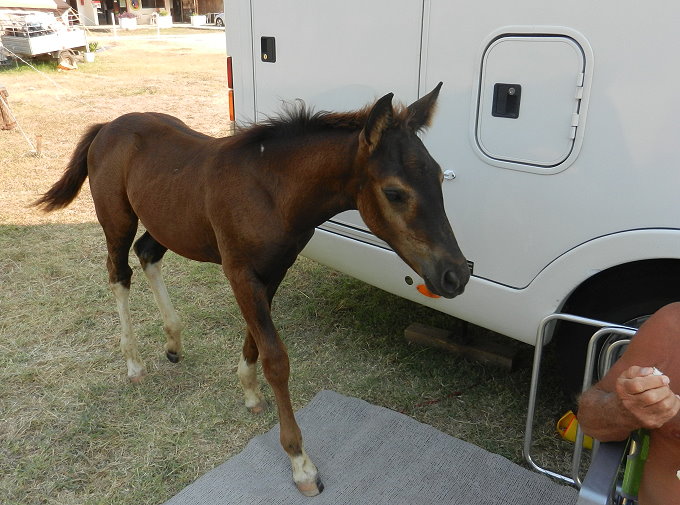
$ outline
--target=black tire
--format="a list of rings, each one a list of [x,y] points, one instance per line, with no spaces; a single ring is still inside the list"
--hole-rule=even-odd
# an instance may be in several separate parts
[[[572,295],[563,312],[638,328],[649,316],[668,303],[680,300],[680,264],[672,260],[653,260],[617,267],[602,273]],[[564,391],[574,398],[581,392],[587,347],[590,338],[597,328],[587,326],[560,322],[555,329],[555,339],[559,361],[559,371]],[[624,337],[603,337],[602,345]],[[593,379],[597,382],[601,377],[601,368],[597,366]],[[601,364],[600,344],[595,362]]]
[[[219,27],[223,27],[224,25],[223,19],[217,18],[215,22],[215,25]]]

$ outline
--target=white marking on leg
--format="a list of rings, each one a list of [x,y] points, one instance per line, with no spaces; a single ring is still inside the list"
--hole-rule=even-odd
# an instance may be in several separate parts
[[[307,496],[316,496],[320,491],[317,486],[318,470],[304,450],[303,447],[300,455],[290,456],[293,476],[293,479],[301,493]]]
[[[138,350],[137,341],[132,330],[131,318],[129,308],[129,289],[119,283],[112,283],[110,286],[115,298],[121,324],[121,335],[120,346],[123,356],[126,360],[128,371],[128,377],[133,381],[139,381],[146,373],[145,366],[139,354]]]
[[[161,261],[149,264],[143,269],[148,281],[161,314],[167,339],[165,350],[180,356],[182,350],[181,333],[183,326],[170,300],[169,295],[161,274]]]
[[[262,407],[264,403],[264,397],[261,392],[257,378],[257,370],[256,363],[248,364],[243,354],[241,354],[237,370],[237,374],[244,391],[246,407],[251,409],[255,407]]]

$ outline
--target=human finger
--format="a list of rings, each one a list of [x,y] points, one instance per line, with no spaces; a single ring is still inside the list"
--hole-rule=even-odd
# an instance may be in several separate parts
[[[637,377],[650,375],[652,371],[652,367],[644,367],[633,365],[627,369],[623,371],[619,377],[620,378],[628,379],[632,379]]]
[[[631,411],[636,418],[640,421],[642,427],[650,429],[655,429],[659,428],[675,417],[680,411],[680,398],[671,392],[659,401],[646,407],[638,409],[634,408]]]
[[[632,394],[627,394],[622,400],[634,401],[638,405],[643,408],[650,408],[664,401],[674,401],[675,395],[666,384],[664,386],[646,389],[640,393]]]
[[[641,377],[653,375],[664,375],[661,371],[655,367],[651,366],[642,366],[632,365],[621,373],[622,377],[630,379],[638,377]]]
[[[621,391],[627,394],[639,394],[645,391],[669,385],[671,380],[665,375],[657,375],[653,374],[633,376],[629,378],[626,374],[622,374],[617,380],[617,389],[621,389]]]

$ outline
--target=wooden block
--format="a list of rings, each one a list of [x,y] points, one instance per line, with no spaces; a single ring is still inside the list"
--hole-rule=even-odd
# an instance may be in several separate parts
[[[516,351],[493,342],[484,342],[466,343],[458,342],[452,332],[445,330],[428,326],[418,323],[413,323],[404,330],[405,338],[410,342],[417,344],[440,349],[459,355],[468,359],[497,366],[511,372],[516,364]]]

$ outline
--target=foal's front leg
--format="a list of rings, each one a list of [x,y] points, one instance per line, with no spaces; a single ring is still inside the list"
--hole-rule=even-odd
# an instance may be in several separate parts
[[[231,275],[230,279],[235,296],[248,326],[249,337],[253,340],[259,353],[264,376],[269,383],[275,396],[280,424],[280,443],[290,458],[294,482],[301,493],[307,496],[315,496],[324,489],[318,474],[317,468],[305,452],[301,432],[294,416],[288,387],[289,371],[289,361],[287,351],[276,330],[271,319],[268,289],[253,275]],[[255,369],[251,369],[253,378]]]

